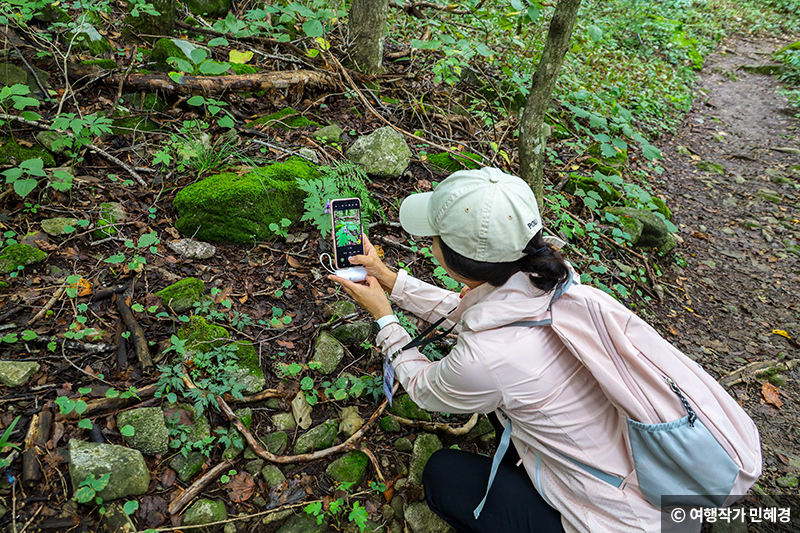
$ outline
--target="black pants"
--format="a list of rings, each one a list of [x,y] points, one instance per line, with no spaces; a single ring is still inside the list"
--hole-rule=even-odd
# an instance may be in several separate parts
[[[563,533],[560,513],[548,505],[538,493],[524,468],[515,466],[519,458],[512,444],[501,463],[484,507],[478,520],[474,518],[473,511],[485,495],[492,462],[492,458],[458,450],[450,449],[439,450],[430,457],[423,474],[423,482],[427,503],[433,511],[461,533]],[[495,419],[493,425],[498,426]]]

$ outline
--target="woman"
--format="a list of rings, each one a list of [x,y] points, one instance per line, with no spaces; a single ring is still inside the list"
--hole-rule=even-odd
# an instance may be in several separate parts
[[[380,329],[376,341],[394,369],[395,375],[412,399],[425,410],[452,413],[497,413],[500,423],[512,422],[511,448],[500,464],[487,495],[492,459],[458,450],[439,450],[428,462],[422,479],[429,507],[460,532],[660,532],[661,512],[646,502],[632,478],[621,489],[588,472],[593,468],[623,479],[633,471],[619,417],[593,377],[548,327],[503,327],[545,312],[556,289],[570,279],[570,268],[559,253],[544,242],[536,199],[525,181],[494,168],[456,172],[441,183],[434,192],[412,195],[401,204],[400,223],[412,235],[433,237],[432,253],[452,278],[467,286],[461,295],[419,281],[403,271],[393,272],[381,262],[371,244],[365,240],[365,254],[351,260],[366,267],[369,275],[364,286],[333,276],[356,301],[376,318]],[[432,363],[416,349],[400,350],[410,339],[406,331],[398,324],[384,290],[395,304],[427,321],[446,317],[443,327],[455,326],[459,341],[446,358]]]

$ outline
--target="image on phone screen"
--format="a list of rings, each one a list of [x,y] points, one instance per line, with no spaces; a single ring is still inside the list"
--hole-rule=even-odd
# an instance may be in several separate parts
[[[336,200],[331,201],[333,224],[333,238],[337,268],[348,268],[352,266],[346,258],[363,253],[361,210],[359,198],[352,199]]]

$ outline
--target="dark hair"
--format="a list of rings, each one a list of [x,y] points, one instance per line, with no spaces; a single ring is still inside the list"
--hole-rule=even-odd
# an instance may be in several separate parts
[[[523,251],[525,255],[517,261],[496,263],[477,261],[464,257],[453,250],[439,237],[439,244],[443,259],[449,269],[455,273],[467,279],[482,282],[486,282],[495,287],[505,284],[511,276],[520,271],[528,273],[531,281],[536,287],[546,292],[553,290],[556,286],[567,281],[569,277],[569,271],[562,254],[545,243],[540,230],[528,243]]]

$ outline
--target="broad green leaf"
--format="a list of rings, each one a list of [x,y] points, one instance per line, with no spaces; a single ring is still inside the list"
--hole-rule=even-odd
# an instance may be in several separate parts
[[[38,107],[40,104],[40,102],[34,98],[28,97],[22,97],[18,96],[13,98],[14,103],[13,107],[18,110],[22,110],[26,107],[30,106],[34,107]]]
[[[601,146],[601,152],[604,157],[609,158],[615,157],[618,153],[615,147],[612,144],[604,143]]]
[[[139,505],[138,501],[133,500],[127,502],[123,505],[123,509],[126,514],[129,515],[133,514],[135,511],[139,509]]]
[[[205,103],[205,99],[203,96],[199,95],[195,95],[188,99],[186,103],[193,106],[200,106],[204,104]]]
[[[74,176],[71,173],[62,171],[54,171],[52,179],[50,181],[50,186],[55,189],[59,191],[66,191],[71,189]]]
[[[128,437],[132,436],[135,434],[135,430],[133,426],[129,425],[126,425],[121,428],[120,427],[120,432],[123,436]]]
[[[226,115],[219,119],[218,124],[220,127],[225,128],[231,128],[235,127],[235,122],[231,116],[230,115]]]
[[[38,181],[33,178],[29,178],[25,179],[19,179],[14,182],[14,190],[19,196],[23,198],[25,197],[37,187]]]
[[[79,421],[78,426],[84,429],[91,430],[93,426],[93,424],[91,420],[87,419],[83,419]]]
[[[74,409],[77,414],[81,415],[87,410],[88,406],[86,402],[82,400],[75,401],[75,405]]]
[[[527,14],[530,22],[535,24],[537,22],[540,15],[540,11],[539,7],[534,5],[535,6],[529,6],[527,10]]]
[[[22,162],[19,166],[29,174],[36,176],[47,176],[43,169],[44,164],[42,158],[34,158],[32,159],[28,159]]]
[[[31,330],[24,330],[21,336],[22,340],[29,341],[34,339],[37,338],[37,333]]]
[[[649,160],[653,160],[661,158],[662,154],[660,150],[656,147],[648,143],[643,143],[642,146],[643,156]]]
[[[166,61],[177,69],[183,72],[191,74],[194,70],[194,67],[187,61],[183,59],[171,57]]]
[[[603,35],[603,30],[596,25],[592,25],[588,28],[588,32],[590,39],[594,42],[598,42],[602,39]]]
[[[318,20],[310,20],[303,23],[302,27],[304,32],[307,36],[313,38],[320,37],[324,34],[322,23]]]
[[[74,496],[75,500],[80,503],[87,503],[91,501],[94,497],[96,491],[91,488],[92,487],[84,486],[79,488],[75,491]]]
[[[222,63],[214,61],[205,61],[200,65],[199,69],[202,74],[213,75],[220,75],[226,72],[230,69],[230,65],[227,63]]]
[[[209,41],[207,44],[212,47],[219,46],[226,46],[230,43],[229,42],[226,38],[222,37],[218,37]]]
[[[205,50],[201,49],[193,49],[189,55],[190,58],[195,65],[199,65],[204,62],[208,58],[208,54]]]

